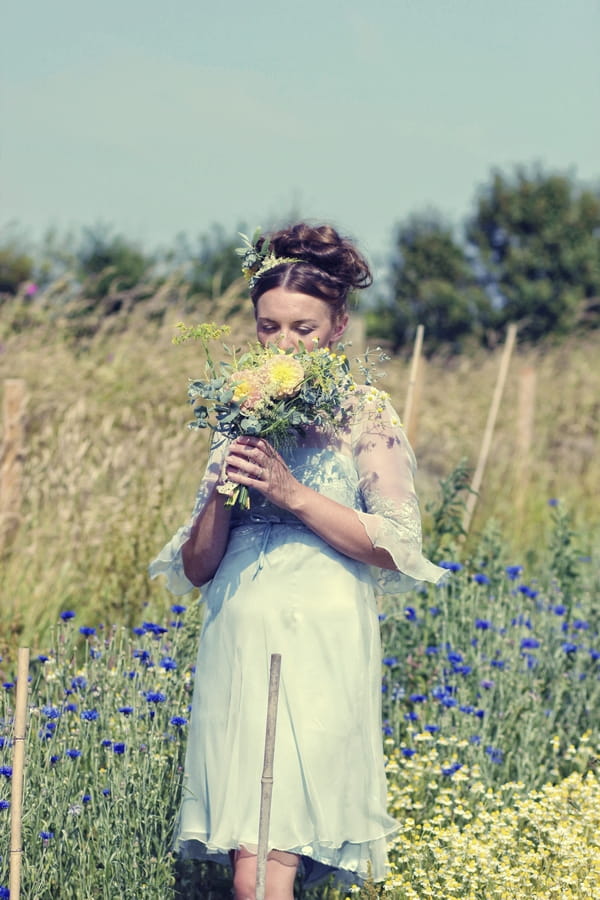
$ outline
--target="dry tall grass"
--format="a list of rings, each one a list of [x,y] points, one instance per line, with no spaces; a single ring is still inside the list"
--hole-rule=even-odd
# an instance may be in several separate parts
[[[0,561],[2,620],[0,644],[40,640],[62,608],[85,610],[91,622],[132,620],[146,601],[164,602],[161,585],[149,583],[145,570],[149,559],[188,514],[206,455],[206,436],[185,428],[191,412],[186,405],[187,379],[199,373],[202,361],[197,345],[173,346],[174,322],[231,317],[236,333],[250,337],[252,325],[248,310],[239,311],[239,300],[233,293],[226,302],[191,313],[168,304],[157,318],[155,306],[136,305],[124,316],[111,318],[94,336],[76,340],[73,321],[39,316],[37,324],[22,308],[1,307],[5,335],[0,331],[0,379],[22,377],[27,385],[25,478],[21,526],[11,550]],[[491,515],[499,519],[519,561],[525,549],[538,547],[547,524],[547,498],[563,497],[588,537],[598,533],[597,489],[600,482],[598,451],[600,376],[597,341],[587,339],[537,349],[519,350],[513,359],[481,496],[471,528],[476,532]],[[499,363],[499,355],[480,352],[452,359],[437,358],[428,362],[415,447],[420,465],[418,486],[424,503],[436,496],[437,484],[465,455],[474,466]],[[519,370],[525,365],[534,366],[538,377],[533,456],[529,484],[517,504],[517,402]],[[384,385],[402,412],[409,364],[397,358],[388,364]],[[23,327],[19,334],[7,326],[21,315]]]

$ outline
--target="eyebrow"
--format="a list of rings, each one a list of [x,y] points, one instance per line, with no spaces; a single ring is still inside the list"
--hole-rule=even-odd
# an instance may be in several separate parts
[[[318,324],[315,320],[308,318],[306,319],[299,319],[292,322],[292,326],[305,325],[311,325],[316,327]],[[259,316],[256,322],[263,324],[268,324],[279,325],[280,323],[272,318],[263,316]]]

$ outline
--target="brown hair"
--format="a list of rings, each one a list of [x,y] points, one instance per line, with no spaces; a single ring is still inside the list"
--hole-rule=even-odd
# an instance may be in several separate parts
[[[349,239],[343,237],[330,225],[311,226],[305,223],[299,223],[271,234],[269,249],[277,257],[291,257],[301,261],[273,266],[260,276],[251,291],[251,298],[255,307],[261,295],[269,290],[279,287],[316,297],[326,302],[331,308],[332,318],[344,312],[350,290],[366,288],[372,283],[372,275],[368,264]],[[258,247],[262,246],[265,238],[259,238]]]

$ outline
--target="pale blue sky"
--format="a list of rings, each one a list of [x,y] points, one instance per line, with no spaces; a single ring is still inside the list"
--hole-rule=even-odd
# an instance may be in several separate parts
[[[547,170],[571,170],[584,182],[600,176],[600,0],[306,0],[302,2],[174,0],[52,0],[5,3],[2,14],[0,189],[0,225],[15,220],[34,236],[51,224],[62,230],[103,222],[150,247],[169,244],[181,230],[193,238],[217,222],[233,233],[240,222],[267,226],[294,209],[302,217],[330,221],[354,236],[375,257],[386,251],[396,221],[433,205],[457,224],[472,208],[475,194],[494,166],[509,171],[515,163],[541,163]]]

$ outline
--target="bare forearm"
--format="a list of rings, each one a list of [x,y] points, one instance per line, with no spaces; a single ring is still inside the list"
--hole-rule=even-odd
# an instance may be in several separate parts
[[[222,559],[228,544],[231,510],[224,506],[224,496],[215,491],[204,509],[202,514],[195,522],[189,539],[182,547],[182,558],[184,570],[187,578],[196,586],[200,586],[212,578]]]
[[[381,548],[375,548],[355,511],[325,496],[298,482],[297,488],[292,492],[286,507],[308,527],[338,551],[361,562],[378,567],[395,570],[396,567],[389,553]]]

